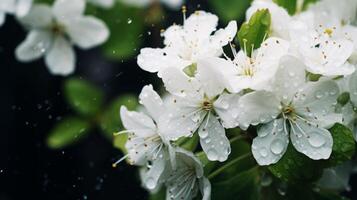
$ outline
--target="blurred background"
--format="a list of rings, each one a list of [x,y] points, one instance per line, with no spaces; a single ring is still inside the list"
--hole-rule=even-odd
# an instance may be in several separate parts
[[[75,73],[68,77],[61,77],[50,75],[42,59],[26,64],[18,62],[14,57],[14,49],[25,38],[26,33],[13,17],[8,17],[6,22],[0,29],[0,66],[2,70],[0,81],[0,90],[1,94],[0,103],[1,110],[0,123],[1,127],[0,148],[0,200],[35,199],[49,199],[53,200],[74,199],[82,200],[93,199],[109,200],[120,199],[140,200],[148,198],[146,192],[141,187],[136,168],[123,163],[114,169],[111,164],[123,155],[113,144],[111,133],[120,129],[118,106],[122,104],[130,106],[134,108],[136,104],[136,97],[144,85],[153,84],[156,89],[160,88],[161,83],[154,74],[147,73],[139,68],[136,63],[136,56],[141,47],[162,47],[162,40],[160,36],[160,30],[169,26],[173,23],[182,24],[182,14],[180,10],[173,10],[159,4],[155,3],[145,8],[133,8],[118,3],[112,11],[87,7],[88,12],[103,17],[111,30],[111,39],[102,47],[85,51],[76,49],[77,57],[77,64]],[[229,19],[236,19],[241,23],[244,19],[245,10],[249,5],[249,1],[237,0],[227,1],[215,0],[190,0],[185,3],[189,14],[198,9],[202,9],[217,14],[220,18],[221,27],[226,24]],[[96,103],[100,97],[100,105],[94,111],[76,107],[73,98],[83,98],[70,96],[74,92],[81,93],[87,90],[92,94],[79,94],[83,95],[93,95]],[[69,136],[60,137],[56,132],[62,129],[67,130]],[[351,198],[357,197],[357,193],[352,190],[345,195]],[[356,186],[357,176],[351,179],[352,189]],[[70,130],[74,130],[78,134],[78,128],[81,134],[73,136]],[[223,5],[230,1],[231,5]]]

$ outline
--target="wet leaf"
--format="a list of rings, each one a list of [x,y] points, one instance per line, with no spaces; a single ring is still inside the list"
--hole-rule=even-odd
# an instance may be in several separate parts
[[[355,141],[353,137],[353,134],[351,130],[345,126],[341,124],[336,124],[330,129],[329,130],[333,138],[333,144],[332,153],[328,161],[329,166],[334,166],[342,163],[351,159],[354,154],[355,150]]]
[[[111,34],[107,42],[103,45],[103,49],[104,53],[108,58],[116,60],[121,60],[130,58],[135,55],[136,55],[141,44],[143,39],[142,35],[144,28],[144,19],[143,12],[145,11],[139,8],[129,7],[121,3],[117,3],[112,9],[108,10],[102,10],[98,11],[98,16],[105,21],[110,30]]]
[[[49,147],[53,149],[61,149],[66,147],[79,141],[89,133],[90,129],[90,123],[85,120],[75,117],[67,117],[54,126],[55,127],[51,130],[46,142]]]
[[[284,8],[285,8],[290,15],[294,15],[296,13],[297,9],[297,0],[273,0],[275,3]]]
[[[104,94],[100,89],[93,85],[89,82],[82,79],[74,78],[66,80],[64,87],[64,91],[66,100],[75,111],[84,116],[93,116],[98,113],[102,105],[104,98]]]
[[[270,28],[271,20],[271,16],[268,10],[269,9],[263,9],[255,12],[249,20],[249,21],[244,23],[241,27],[238,33],[238,38],[241,48],[246,50],[246,54],[251,57],[252,50],[255,49],[259,48],[264,39],[268,36]]]
[[[303,154],[296,151],[294,147],[290,143],[287,150],[282,158],[275,164],[269,166],[268,168],[271,172],[274,175],[278,178],[286,182],[295,183],[299,182],[303,182],[307,183],[315,181],[321,177],[323,168],[321,161],[316,161],[309,158]]]

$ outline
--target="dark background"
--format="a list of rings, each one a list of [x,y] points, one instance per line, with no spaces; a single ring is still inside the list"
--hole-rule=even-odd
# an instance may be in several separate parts
[[[79,143],[63,150],[50,150],[45,143],[46,136],[53,125],[63,117],[73,112],[65,102],[62,93],[63,82],[66,78],[50,75],[42,59],[29,63],[19,63],[14,57],[14,49],[25,38],[26,34],[22,28],[13,18],[8,16],[6,22],[0,29],[0,112],[0,200],[36,199],[57,200],[87,199],[102,200],[127,199],[147,199],[147,194],[141,187],[137,175],[137,169],[122,163],[116,168],[112,168],[111,164],[122,156],[120,152],[112,147],[112,143],[103,137],[97,130]],[[102,56],[99,49],[83,51],[77,49],[77,64],[74,76],[79,76],[91,81],[104,90],[109,100],[121,94],[130,92],[138,94],[143,86],[153,82],[155,75],[143,71],[136,65],[136,58],[121,62],[110,62]],[[151,46],[156,47],[162,44],[158,40],[159,30],[168,26],[174,22],[181,23],[183,15],[179,12],[169,11],[161,27],[150,27],[151,36],[145,34],[145,42],[142,46]],[[187,5],[189,13],[193,11],[198,7],[210,11],[203,1],[189,1]],[[352,198],[356,193],[349,192],[345,194]],[[352,184],[352,190],[356,184]]]

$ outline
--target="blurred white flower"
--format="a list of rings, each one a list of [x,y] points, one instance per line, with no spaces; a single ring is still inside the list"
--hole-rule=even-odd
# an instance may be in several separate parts
[[[8,14],[14,14],[19,17],[22,17],[28,13],[32,5],[32,0],[1,0],[0,3],[0,27],[5,21],[5,15]]]
[[[141,166],[146,166],[150,161],[150,169],[143,173],[143,182],[148,189],[155,189],[160,182],[160,178],[164,171],[169,158],[170,161],[170,151],[171,151],[169,143],[165,142],[159,132],[157,125],[159,118],[165,110],[165,106],[160,97],[153,89],[151,85],[148,85],[143,88],[139,96],[140,102],[144,107],[147,114],[133,111],[128,111],[126,107],[122,106],[120,110],[120,114],[123,125],[126,130],[119,133],[128,133],[128,139],[125,145],[128,154],[116,162],[116,164],[127,158],[130,164]]]
[[[138,64],[143,70],[151,72],[158,72],[159,77],[161,77],[161,73],[165,68],[172,67],[182,69],[192,64],[196,64],[198,60],[213,57],[218,57],[222,55],[223,51],[222,47],[226,45],[233,40],[237,31],[237,25],[235,21],[231,21],[226,28],[216,31],[214,35],[211,35],[214,30],[215,32],[218,21],[217,16],[203,11],[197,11],[185,20],[183,26],[177,25],[173,25],[166,30],[163,34],[165,47],[163,48],[142,48],[137,60]]]
[[[46,64],[51,73],[57,75],[67,75],[73,72],[75,68],[75,53],[72,47],[73,44],[83,49],[88,49],[101,44],[106,41],[109,35],[108,29],[102,21],[92,16],[82,16],[85,8],[85,0],[56,0],[52,8],[46,5],[38,4],[33,6],[28,15],[20,18],[19,20],[29,29],[29,33],[26,38],[16,49],[16,58],[23,62],[27,62],[35,60],[44,56]]]
[[[268,165],[276,162],[282,157],[286,150],[289,142],[289,135],[293,145],[296,150],[315,160],[322,159],[328,159],[331,153],[333,144],[332,137],[327,129],[337,122],[341,122],[342,115],[334,113],[337,98],[339,94],[339,89],[336,83],[330,80],[321,80],[317,82],[306,82],[304,65],[297,59],[291,56],[283,57],[274,82],[273,92],[257,91],[249,93],[241,97],[239,101],[240,112],[239,119],[242,128],[245,129],[250,125],[264,124],[258,129],[258,136],[253,140],[252,151],[255,158],[260,165]]]
[[[166,200],[181,200],[183,199],[188,200],[194,199],[197,195],[200,191],[203,200],[210,200],[211,194],[211,185],[208,179],[204,175],[203,165],[192,153],[180,148],[176,149],[176,159],[177,167],[168,174],[168,178],[166,181]]]

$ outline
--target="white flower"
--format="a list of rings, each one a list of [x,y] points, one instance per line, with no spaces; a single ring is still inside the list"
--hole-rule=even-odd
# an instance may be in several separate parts
[[[227,88],[230,92],[235,93],[239,92],[244,89],[263,90],[271,90],[270,85],[271,80],[274,76],[279,64],[280,59],[283,55],[287,54],[289,48],[289,44],[287,41],[277,38],[272,37],[263,42],[259,49],[253,51],[252,56],[248,57],[244,51],[242,50],[238,52],[233,61],[220,58],[215,58],[209,59],[210,64],[216,67],[222,71],[221,73],[223,74],[222,79],[226,79],[228,83]]]
[[[120,114],[122,122],[126,130],[119,133],[128,133],[128,139],[125,145],[128,154],[118,161],[115,165],[128,157],[129,163],[134,165],[143,166],[151,162],[150,169],[143,174],[143,181],[148,189],[154,189],[159,184],[160,178],[164,171],[166,166],[167,160],[170,156],[171,147],[161,136],[156,125],[161,114],[165,111],[165,107],[160,97],[153,89],[151,85],[143,87],[140,97],[140,103],[144,105],[145,110],[148,114],[132,111],[128,111],[125,106],[122,106],[120,110]]]
[[[292,42],[296,47],[299,55],[307,67],[307,71],[316,74],[320,74],[326,76],[348,75],[354,72],[355,67],[347,61],[353,53],[354,47],[353,42],[343,37],[334,36],[337,27],[326,27],[321,24],[314,28],[310,27],[303,21],[294,21],[291,26],[292,26],[290,36],[292,38]]]
[[[138,7],[146,7],[152,4],[153,3],[157,2],[157,0],[120,0],[123,2],[128,5],[130,5]],[[179,9],[182,4],[183,4],[184,0],[159,0],[161,3],[167,6],[172,9]]]
[[[200,190],[202,196],[202,200],[210,200],[211,194],[211,185],[208,179],[204,175],[203,167],[201,163],[192,153],[187,151],[183,149],[178,148],[176,151],[176,159],[177,167],[171,171],[167,180],[166,181],[167,192],[166,193],[166,200],[183,200],[181,199],[189,200],[194,199]]]
[[[83,49],[88,49],[98,45],[106,41],[109,35],[108,27],[100,20],[91,16],[82,16],[85,8],[85,0],[56,0],[52,8],[42,4],[34,5],[30,11],[29,14],[24,17],[20,18],[21,22],[30,29],[29,33],[24,41],[17,47],[15,52],[17,59],[23,62],[27,62],[32,61],[44,56],[46,64],[52,74],[61,75],[67,75],[73,72],[75,67],[75,54],[72,47],[72,43]]]
[[[177,25],[173,25],[163,32],[164,42],[165,48],[142,48],[137,61],[139,66],[146,71],[153,72],[159,72],[159,76],[161,77],[161,73],[165,68],[174,67],[181,69],[192,64],[196,64],[198,60],[213,57],[219,57],[223,52],[222,47],[226,45],[234,39],[237,29],[236,21],[231,21],[226,28],[216,31],[214,35],[211,35],[214,30],[215,32],[218,21],[217,16],[203,11],[197,11],[185,20],[183,26]]]
[[[211,69],[209,64],[203,61],[199,61],[197,68],[199,78],[195,78],[189,77],[177,68],[168,68],[163,71],[163,79],[166,89],[171,92],[174,96],[168,110],[160,120],[159,127],[168,139],[175,140],[183,136],[191,136],[197,130],[200,137],[200,144],[210,160],[214,160],[225,161],[230,153],[230,145],[225,133],[225,128],[232,128],[237,126],[237,103],[240,95],[234,94],[222,93],[225,85],[219,82],[221,79],[220,74]]]
[[[30,9],[32,4],[32,0],[1,0],[0,3],[0,27],[5,21],[5,15],[8,14],[15,14],[19,17],[22,17],[28,13]]]
[[[260,165],[268,165],[276,162],[282,157],[286,150],[289,142],[289,135],[293,145],[296,150],[315,160],[329,158],[332,150],[332,136],[326,128],[330,127],[336,122],[341,122],[341,115],[334,113],[334,106],[339,93],[339,89],[336,83],[331,80],[321,80],[317,82],[305,82],[305,72],[304,65],[296,58],[289,56],[284,56],[281,61],[280,67],[277,72],[273,92],[258,91],[249,93],[239,99],[239,105],[241,113],[239,113],[239,122],[244,129],[251,125],[263,124],[258,130],[258,136],[253,140],[252,151],[255,158]]]
[[[108,8],[106,9],[113,7],[114,3],[115,5],[115,0],[87,0],[87,2],[89,2],[95,5],[105,8]]]
[[[246,19],[250,19],[250,18],[257,10],[262,9],[268,9],[271,15],[271,24],[272,22],[271,29],[271,35],[285,39],[289,39],[289,24],[291,20],[291,18],[287,11],[283,8],[279,6],[271,0],[254,0],[249,8],[246,13]]]

